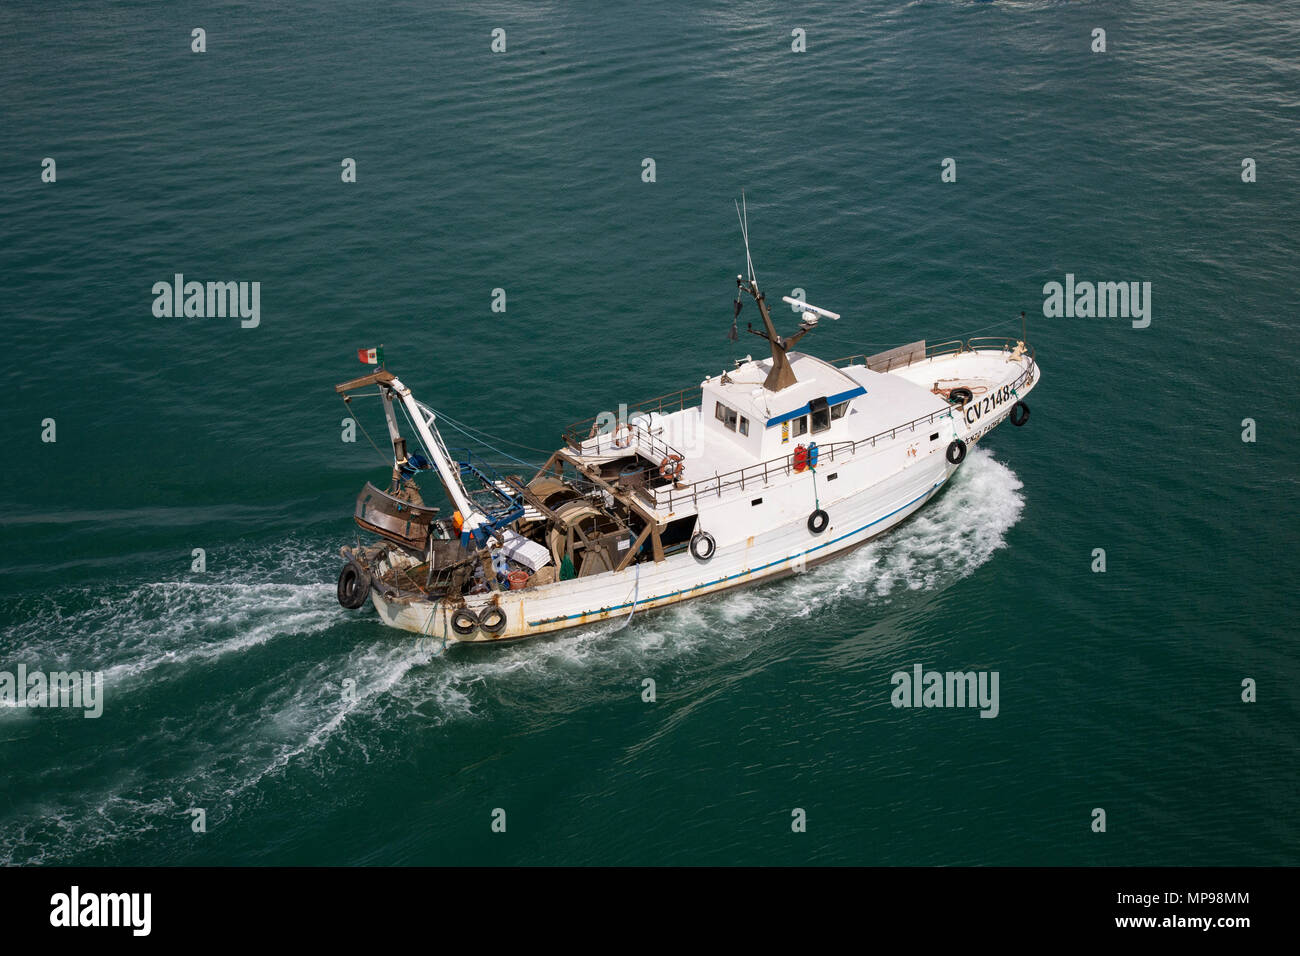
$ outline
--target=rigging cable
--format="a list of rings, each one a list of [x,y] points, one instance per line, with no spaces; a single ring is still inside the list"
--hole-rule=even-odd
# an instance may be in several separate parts
[[[353,414],[349,403],[349,396],[345,395],[341,397],[344,404],[349,413],[349,418],[360,427],[367,440],[384,462],[388,463],[389,458],[375,443],[358,417]]]
[[[553,450],[540,449],[500,437],[479,429],[461,423],[442,412],[430,408],[422,403],[416,402],[420,407],[436,415],[462,430],[470,431],[502,443],[518,447],[541,454],[550,455]]]
[[[473,435],[454,420],[422,405],[421,407],[432,413],[471,440],[478,443],[515,463],[537,470],[540,466],[518,458],[496,447],[483,439]]]

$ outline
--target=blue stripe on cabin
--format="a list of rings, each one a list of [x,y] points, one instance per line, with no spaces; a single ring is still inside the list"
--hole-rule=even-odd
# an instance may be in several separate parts
[[[802,415],[810,413],[811,409],[810,404],[806,404],[800,408],[772,418],[766,422],[766,427],[772,427],[791,420]],[[861,386],[826,398],[828,405],[833,406],[866,393],[866,389]]]

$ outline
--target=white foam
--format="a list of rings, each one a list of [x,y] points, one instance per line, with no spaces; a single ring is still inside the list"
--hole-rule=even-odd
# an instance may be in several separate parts
[[[227,558],[236,565],[229,573],[195,574],[176,580],[113,588],[78,587],[55,593],[24,609],[28,618],[4,631],[5,660],[52,669],[103,670],[106,684],[120,694],[163,665],[185,666],[210,661],[281,637],[324,630],[342,619],[330,584],[282,579],[302,576],[305,566],[321,564],[319,546],[283,542]]]
[[[414,733],[523,706],[537,720],[580,710],[603,696],[629,693],[629,683],[661,664],[717,671],[729,686],[738,660],[787,640],[794,620],[867,608],[879,620],[973,573],[1002,548],[1024,505],[1015,473],[977,446],[945,492],[905,524],[852,554],[793,578],[634,617],[505,647],[464,649],[431,657],[430,645],[338,608],[330,584],[318,583],[338,565],[328,548],[286,547],[252,554],[244,569],[224,579],[145,584],[100,597],[81,591],[41,604],[42,614],[7,631],[8,659],[51,668],[106,669],[117,687],[144,696],[161,689],[158,670],[165,665],[211,670],[210,693],[159,725],[140,725],[110,753],[85,751],[46,772],[40,793],[7,813],[0,828],[0,864],[76,862],[94,853],[187,830],[189,807],[205,806],[210,827],[257,807],[256,790],[308,779],[329,781],[339,764],[367,763]],[[373,637],[347,645],[310,643],[301,667],[268,670],[251,684],[222,680],[220,670],[252,647],[334,626],[373,627]],[[159,777],[158,753],[169,754],[168,770]],[[351,679],[356,695],[345,699],[342,682]],[[303,554],[314,554],[311,569],[302,570]]]

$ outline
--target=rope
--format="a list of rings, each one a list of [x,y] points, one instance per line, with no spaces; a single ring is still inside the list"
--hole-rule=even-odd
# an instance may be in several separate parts
[[[360,427],[367,440],[386,465],[390,457],[379,449],[361,422],[356,416],[352,415],[348,396],[341,396],[346,409],[349,413],[349,417]]]
[[[972,393],[972,397],[986,393],[988,390],[988,386],[974,385],[972,386],[956,385],[945,388],[941,386],[941,382],[956,382],[960,383],[962,379],[945,379],[938,380],[932,388],[932,393],[938,395],[947,401],[951,401],[950,393],[957,388],[966,388]]]
[[[636,572],[633,598],[630,611],[623,623],[617,630],[620,631],[626,628],[630,623],[635,612],[637,602],[639,595],[639,571],[642,562],[636,562]]]

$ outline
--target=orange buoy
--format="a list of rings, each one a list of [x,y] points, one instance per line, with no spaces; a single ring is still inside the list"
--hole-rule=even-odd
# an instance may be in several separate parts
[[[801,472],[807,468],[809,461],[809,450],[803,445],[798,445],[793,454],[793,467],[795,472]]]
[[[672,481],[676,481],[681,475],[683,471],[683,457],[679,454],[670,454],[663,459],[660,465],[659,472],[665,478]]]
[[[455,529],[458,533],[462,531],[464,520],[462,515],[457,509],[452,516],[452,521]]]

